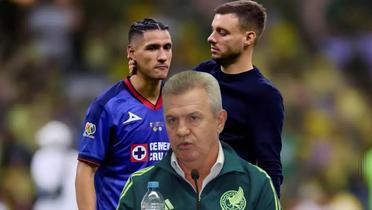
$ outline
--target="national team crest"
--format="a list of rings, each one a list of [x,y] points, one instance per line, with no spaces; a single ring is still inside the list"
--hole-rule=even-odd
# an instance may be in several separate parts
[[[220,201],[220,205],[222,209],[223,210],[241,210],[245,209],[246,205],[246,200],[245,198],[243,189],[240,187],[239,187],[238,191],[232,190],[226,192],[221,196]]]
[[[148,145],[146,144],[132,144],[131,147],[131,162],[147,162],[148,160]]]
[[[94,135],[96,131],[96,125],[92,123],[88,122],[85,125],[85,129],[83,135],[83,136],[88,137],[94,139],[94,138],[93,134]]]

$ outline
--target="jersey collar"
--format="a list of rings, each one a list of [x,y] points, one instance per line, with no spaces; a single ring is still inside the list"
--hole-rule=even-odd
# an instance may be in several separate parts
[[[160,93],[159,97],[155,105],[153,104],[139,93],[134,87],[130,80],[129,81],[129,77],[128,77],[123,80],[124,84],[133,96],[143,104],[147,107],[151,109],[156,110],[160,109],[162,106],[162,97]]]

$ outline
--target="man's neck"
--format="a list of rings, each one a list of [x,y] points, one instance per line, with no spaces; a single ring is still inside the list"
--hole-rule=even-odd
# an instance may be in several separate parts
[[[231,74],[238,74],[244,72],[249,71],[253,69],[252,59],[252,55],[253,51],[247,51],[245,52],[244,52],[232,63],[224,65],[221,65],[221,69],[224,73]]]
[[[214,150],[213,155],[211,155],[211,158],[201,162],[199,161],[197,162],[185,163],[181,161],[178,161],[179,165],[184,173],[186,178],[190,183],[194,183],[194,182],[191,176],[191,171],[194,169],[198,170],[199,174],[199,178],[197,182],[198,184],[199,189],[201,189],[203,182],[203,181],[209,174],[211,170],[211,169],[216,162],[217,160],[219,149],[219,145],[217,145],[217,149]]]
[[[160,93],[161,84],[161,80],[149,80],[142,77],[138,75],[134,75],[130,77],[130,81],[133,86],[138,93],[139,93],[145,98],[153,104],[157,104],[156,103],[159,97]]]

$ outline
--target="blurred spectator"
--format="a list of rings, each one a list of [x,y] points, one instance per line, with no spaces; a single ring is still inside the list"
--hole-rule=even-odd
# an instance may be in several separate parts
[[[368,205],[369,209],[372,209],[372,148],[369,148],[371,149],[367,150],[365,155],[364,158],[363,170],[366,182],[367,182],[369,190],[368,201],[369,201]]]
[[[306,183],[301,186],[300,186],[298,198],[299,198],[295,206],[290,209],[291,210],[323,210],[322,203],[325,197],[324,193],[317,182],[309,182],[311,183]]]
[[[31,38],[38,52],[41,63],[47,66],[55,62],[65,70],[71,67],[74,60],[73,42],[73,33],[79,25],[79,15],[72,0],[40,0],[31,10],[28,16],[27,22],[27,26],[30,32]]]
[[[363,208],[360,202],[352,195],[348,193],[343,193],[341,192],[334,196],[330,202],[324,209],[327,210],[363,210]]]
[[[297,3],[301,6],[300,14],[304,23],[304,27],[308,34],[310,41],[316,45],[316,48],[323,52],[345,75],[349,82],[359,89],[359,90],[368,94],[372,92],[372,23],[367,21],[370,17],[370,12],[372,9],[372,2],[368,0],[309,0],[304,4]],[[368,100],[372,100],[371,95]],[[318,15],[320,11],[322,15]]]
[[[23,17],[23,11],[16,3],[12,1],[5,0],[0,2],[0,66],[2,60],[8,59],[14,53],[15,49],[19,46],[20,38],[20,34],[22,27],[21,28]]]
[[[75,198],[74,182],[75,178],[77,151],[71,148],[72,142],[72,133],[68,126],[61,122],[57,121],[51,121],[37,131],[36,138],[39,148],[34,155],[31,164],[31,171],[32,177],[35,182],[37,190],[37,199],[33,210],[56,210],[77,209]]]
[[[1,166],[0,175],[0,204],[3,200],[3,203],[6,207],[11,210],[16,210],[31,209],[34,196],[34,190],[32,181],[29,172],[29,168],[31,156],[30,152],[26,148],[19,140],[9,128],[4,126],[5,127],[0,127],[0,144],[2,144],[2,147],[0,147],[0,161],[1,159],[0,168]]]
[[[7,210],[7,209],[5,205],[6,204],[3,204],[0,200],[0,210]]]

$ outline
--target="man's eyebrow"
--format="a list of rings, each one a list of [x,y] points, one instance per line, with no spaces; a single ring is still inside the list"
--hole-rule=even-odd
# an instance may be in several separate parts
[[[164,43],[156,42],[149,42],[145,45],[160,45],[158,46],[165,45],[172,44],[172,42],[167,42],[163,44]]]
[[[190,113],[187,114],[190,115],[200,115],[203,113],[200,111],[194,111]]]
[[[150,43],[145,45],[146,48],[151,47],[157,47],[157,48],[161,46],[161,44],[157,43]]]
[[[229,30],[223,27],[219,26],[218,26],[214,29],[218,30],[222,30],[229,31]]]

